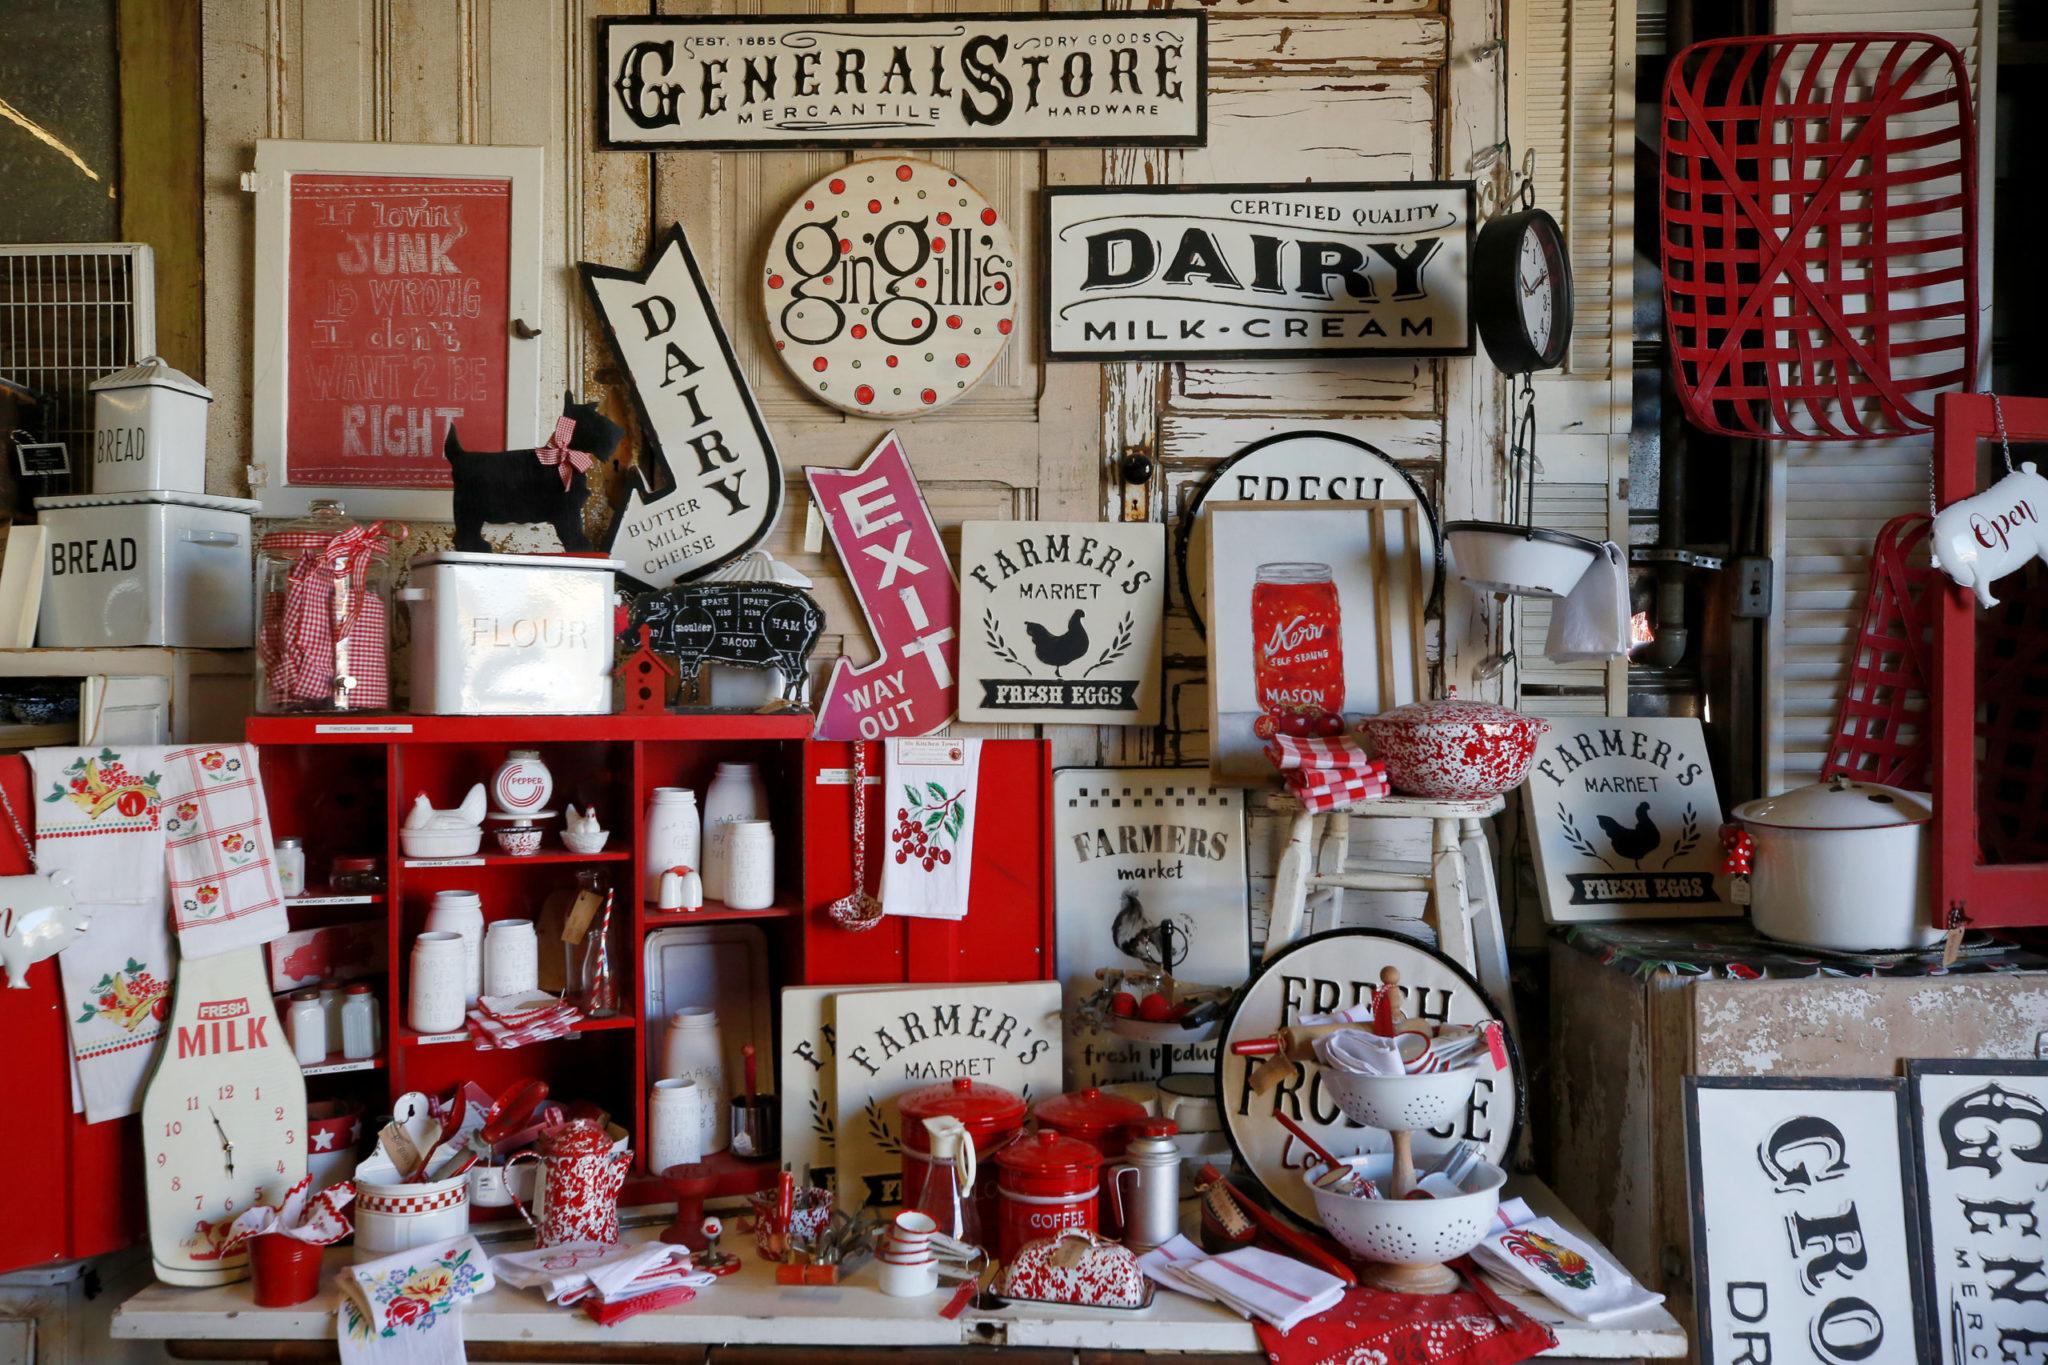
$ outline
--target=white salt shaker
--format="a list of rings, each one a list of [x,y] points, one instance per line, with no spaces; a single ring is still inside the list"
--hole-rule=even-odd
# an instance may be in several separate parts
[[[772,825],[766,819],[736,820],[729,825],[729,863],[724,901],[729,908],[739,910],[765,910],[774,904],[775,886],[775,849]]]
[[[701,1162],[704,1156],[704,1092],[693,1078],[682,1077],[657,1080],[650,1091],[650,1172],[658,1174],[671,1166]]]
[[[290,1036],[295,1058],[302,1066],[317,1065],[324,1061],[329,1052],[326,1015],[317,991],[306,988],[292,995],[287,1021],[287,1030]]]
[[[463,984],[464,964],[461,936],[444,931],[423,932],[415,939],[411,957],[409,1023],[420,1034],[439,1034],[455,1032],[463,1027],[465,1015]]]
[[[724,1151],[729,1144],[729,1109],[725,1079],[722,1035],[714,1009],[684,1007],[672,1013],[664,1042],[662,1071],[665,1078],[694,1080],[702,1095],[704,1111],[699,1122],[704,1156]]]
[[[296,898],[305,895],[305,852],[300,838],[278,838],[274,845],[274,862],[280,894],[286,898]]]
[[[534,924],[531,920],[514,918],[492,922],[485,936],[484,951],[484,994],[492,996],[514,995],[538,990],[538,947]]]

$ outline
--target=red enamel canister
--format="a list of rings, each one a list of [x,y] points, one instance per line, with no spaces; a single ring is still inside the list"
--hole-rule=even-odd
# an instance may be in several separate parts
[[[1050,1130],[1094,1146],[1104,1159],[1104,1169],[1124,1154],[1129,1137],[1129,1126],[1149,1117],[1143,1105],[1119,1095],[1091,1087],[1045,1099],[1035,1106],[1034,1114],[1041,1130]],[[1098,1199],[1096,1226],[1107,1236],[1118,1237],[1122,1230],[1105,1185]]]
[[[998,1257],[1009,1264],[1025,1243],[1059,1234],[1068,1227],[1095,1231],[1102,1159],[1100,1152],[1088,1143],[1050,1131],[1040,1131],[1012,1143],[994,1159],[998,1168],[997,1199]]]
[[[996,1213],[994,1172],[985,1168],[986,1156],[1008,1142],[1024,1124],[1026,1107],[1022,1097],[1004,1088],[958,1076],[951,1081],[908,1092],[897,1100],[902,1156],[903,1202],[910,1205],[923,1186],[931,1139],[923,1120],[947,1115],[959,1119],[972,1139],[982,1169],[977,1173],[972,1192],[978,1206],[978,1225],[984,1229],[992,1227]]]

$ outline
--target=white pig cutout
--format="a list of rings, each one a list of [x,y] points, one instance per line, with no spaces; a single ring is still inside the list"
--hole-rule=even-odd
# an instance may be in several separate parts
[[[2019,569],[2028,559],[2038,557],[2048,564],[2048,529],[2042,518],[2048,511],[2048,480],[2037,474],[2035,463],[2025,463],[1986,490],[1944,508],[1934,518],[1931,539],[1933,564],[1961,586],[1972,589],[1983,608],[1997,606],[1989,584]]]
[[[27,988],[26,972],[30,966],[69,947],[88,927],[89,917],[78,912],[72,890],[72,876],[68,871],[49,874],[0,878],[0,964],[5,964],[10,988]]]

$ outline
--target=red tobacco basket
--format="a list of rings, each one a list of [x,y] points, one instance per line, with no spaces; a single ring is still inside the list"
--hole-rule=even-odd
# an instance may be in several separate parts
[[[1932,430],[1935,392],[1971,386],[1978,358],[1977,145],[1968,72],[1958,49],[1938,37],[1903,32],[1721,39],[1688,46],[1673,62],[1664,88],[1661,204],[1665,307],[1678,394],[1688,421],[1711,433],[1770,440],[1869,440]]]

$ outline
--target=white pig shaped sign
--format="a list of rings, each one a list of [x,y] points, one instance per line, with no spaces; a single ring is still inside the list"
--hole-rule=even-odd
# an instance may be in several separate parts
[[[2021,568],[2030,559],[2038,557],[2048,563],[2048,530],[2042,519],[2048,512],[2048,480],[2036,473],[2036,465],[2029,461],[1981,493],[1957,501],[1935,515],[1930,545],[1934,564],[1961,586],[1972,589],[1983,608],[1997,606],[1989,584]]]

